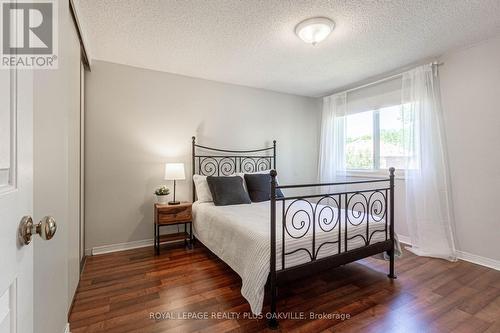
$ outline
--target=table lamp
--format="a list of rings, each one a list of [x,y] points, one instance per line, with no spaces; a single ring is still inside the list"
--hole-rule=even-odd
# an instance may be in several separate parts
[[[177,205],[181,202],[177,201],[176,200],[176,180],[185,180],[185,176],[184,163],[166,163],[165,166],[165,174],[164,179],[167,180],[173,180],[174,184],[173,197],[173,201],[168,202],[169,205]]]

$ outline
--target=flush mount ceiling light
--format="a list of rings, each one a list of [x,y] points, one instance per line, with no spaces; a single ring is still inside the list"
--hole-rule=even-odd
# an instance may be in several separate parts
[[[315,18],[310,18],[303,21],[298,24],[295,29],[295,32],[298,37],[305,42],[310,44],[315,45],[320,42],[327,38],[329,34],[333,31],[335,24],[332,20],[324,17],[313,17]]]

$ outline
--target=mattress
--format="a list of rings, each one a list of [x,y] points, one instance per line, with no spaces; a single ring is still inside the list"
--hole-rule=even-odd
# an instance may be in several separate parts
[[[193,207],[193,228],[195,236],[207,247],[233,269],[242,279],[241,295],[249,302],[253,314],[261,314],[263,305],[265,286],[270,269],[270,203],[269,201],[242,205],[216,206],[210,202],[194,202]],[[360,214],[355,211],[346,211],[319,205],[316,209],[316,221],[315,230],[317,259],[339,253],[339,245],[326,243],[318,249],[321,244],[327,242],[337,242],[339,238],[337,214],[340,213],[341,241],[341,252],[345,252],[344,234],[346,212],[349,217],[347,250],[350,250],[364,246],[367,234],[371,244],[386,240],[385,221],[382,217]],[[285,257],[285,264],[282,263],[282,223],[283,209],[281,200],[276,202],[276,233],[277,269],[288,268],[303,263],[311,261],[312,245],[312,206],[306,201],[298,201],[289,207],[289,202],[285,203],[286,218],[285,241],[285,251],[294,253]],[[302,249],[308,249],[309,253]]]

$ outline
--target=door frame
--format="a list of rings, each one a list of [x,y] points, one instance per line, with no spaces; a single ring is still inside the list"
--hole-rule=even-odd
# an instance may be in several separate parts
[[[79,164],[80,173],[79,178],[80,193],[79,204],[79,247],[80,273],[82,273],[86,258],[85,247],[85,102],[85,71],[91,71],[90,58],[84,36],[83,31],[78,18],[78,11],[73,0],[69,0],[70,11],[80,44],[81,53],[80,80],[80,108],[79,135],[80,139]]]

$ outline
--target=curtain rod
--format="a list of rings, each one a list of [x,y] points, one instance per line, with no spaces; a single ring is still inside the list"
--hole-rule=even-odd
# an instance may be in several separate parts
[[[341,93],[346,93],[354,91],[371,86],[377,84],[402,76],[406,71],[407,73],[408,69],[399,73],[391,75],[387,77],[368,83],[352,88],[334,93],[333,95]],[[434,61],[434,62],[429,63],[429,65],[438,67],[444,65],[444,62],[438,62]],[[328,96],[323,96],[325,97],[330,96],[332,95],[326,95]]]

